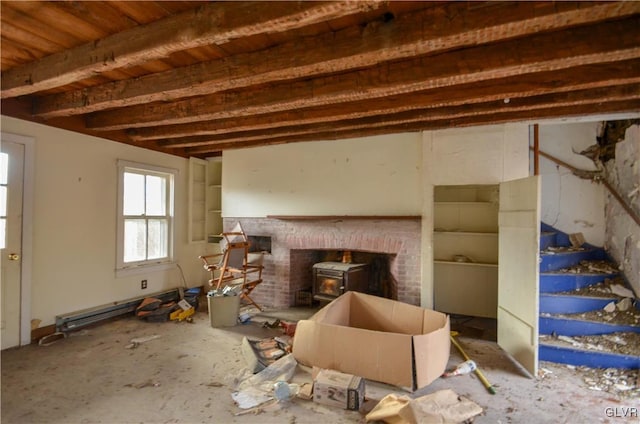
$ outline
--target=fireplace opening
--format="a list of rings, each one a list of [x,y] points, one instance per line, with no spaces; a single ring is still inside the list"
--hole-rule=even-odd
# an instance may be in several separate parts
[[[361,251],[339,250],[290,250],[290,280],[296,299],[295,304],[300,304],[300,299],[306,299],[313,304],[331,301],[336,297],[348,290],[353,290],[391,299],[397,300],[397,282],[391,271],[391,264],[396,255]]]

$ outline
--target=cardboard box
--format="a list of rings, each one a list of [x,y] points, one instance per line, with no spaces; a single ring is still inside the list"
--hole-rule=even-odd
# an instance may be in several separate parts
[[[333,370],[321,370],[318,374],[314,381],[313,392],[313,400],[318,403],[350,410],[359,410],[363,405],[365,393],[365,384],[364,379],[358,376],[343,373]]]
[[[335,370],[394,385],[413,391],[426,386],[444,373],[450,353],[450,328],[449,317],[445,314],[400,302],[356,292],[349,291],[327,305],[310,318],[298,322],[292,353],[297,361],[304,365]]]

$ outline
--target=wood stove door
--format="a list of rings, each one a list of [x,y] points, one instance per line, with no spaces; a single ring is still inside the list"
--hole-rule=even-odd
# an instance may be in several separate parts
[[[342,271],[337,271],[317,269],[314,272],[314,298],[318,300],[332,300],[344,293],[344,279]]]

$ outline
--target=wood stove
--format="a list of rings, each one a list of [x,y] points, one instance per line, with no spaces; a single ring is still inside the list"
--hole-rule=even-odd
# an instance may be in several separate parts
[[[321,301],[332,301],[346,291],[357,291],[366,293],[368,290],[369,278],[368,265],[337,262],[321,262],[313,265],[313,299]]]

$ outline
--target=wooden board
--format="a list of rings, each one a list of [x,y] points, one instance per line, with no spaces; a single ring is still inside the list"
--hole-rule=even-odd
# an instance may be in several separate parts
[[[498,344],[533,376],[537,375],[538,359],[539,268],[540,204],[540,176],[528,177],[500,184],[499,241],[498,328]]]

